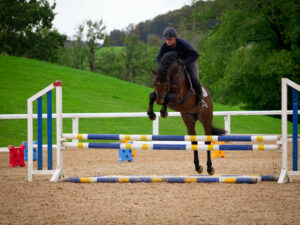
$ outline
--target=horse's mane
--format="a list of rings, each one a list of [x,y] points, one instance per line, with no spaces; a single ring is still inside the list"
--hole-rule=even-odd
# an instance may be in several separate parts
[[[160,80],[164,80],[167,79],[163,76],[163,72],[168,70],[168,69],[173,62],[178,60],[179,57],[177,52],[176,51],[172,51],[170,52],[166,52],[163,56],[161,60],[161,62],[158,68],[158,72],[159,78]]]

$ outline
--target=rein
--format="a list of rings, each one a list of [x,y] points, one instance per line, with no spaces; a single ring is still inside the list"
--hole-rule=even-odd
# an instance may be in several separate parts
[[[173,80],[174,83],[177,79],[182,68],[185,70],[183,71],[185,76],[187,76],[188,82],[189,80],[190,87],[189,91],[188,91],[179,104],[180,105],[184,104],[189,98],[193,92],[193,94],[195,94],[195,90],[193,88],[191,80],[189,75],[186,69],[185,65],[182,66],[181,65],[179,69],[178,69],[174,79]],[[170,83],[168,84],[169,88],[171,86]]]

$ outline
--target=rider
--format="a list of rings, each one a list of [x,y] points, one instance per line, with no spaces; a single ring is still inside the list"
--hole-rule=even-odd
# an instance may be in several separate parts
[[[172,51],[176,51],[179,56],[179,63],[185,65],[187,70],[190,75],[191,80],[193,88],[194,88],[197,100],[197,105],[203,109],[208,108],[207,103],[203,99],[203,94],[201,84],[198,75],[199,70],[198,69],[197,59],[199,58],[199,55],[195,48],[187,41],[181,38],[177,38],[176,30],[172,27],[167,27],[163,32],[163,37],[165,41],[162,45],[158,54],[157,60],[159,64],[163,55],[167,52]]]

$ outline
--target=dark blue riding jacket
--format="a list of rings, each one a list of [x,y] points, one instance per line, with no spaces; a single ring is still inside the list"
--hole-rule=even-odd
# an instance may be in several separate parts
[[[157,56],[157,62],[160,63],[161,61],[162,56],[167,52],[172,51],[177,51],[179,56],[185,63],[186,64],[193,62],[199,58],[199,55],[195,48],[187,41],[184,39],[180,38],[176,38],[176,44],[175,48],[169,46],[165,43],[163,43]]]

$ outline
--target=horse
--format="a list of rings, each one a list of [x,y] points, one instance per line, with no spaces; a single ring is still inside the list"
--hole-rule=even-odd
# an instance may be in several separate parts
[[[185,66],[179,63],[179,58],[177,52],[173,51],[164,54],[158,67],[156,72],[152,69],[153,76],[154,92],[149,94],[149,104],[147,114],[150,120],[156,120],[156,115],[153,110],[153,105],[156,100],[157,105],[162,105],[160,112],[162,118],[168,117],[167,108],[180,112],[182,119],[183,120],[189,135],[196,135],[195,125],[198,120],[200,121],[204,129],[205,135],[224,135],[225,131],[221,129],[214,127],[212,123],[213,117],[213,105],[211,96],[207,89],[203,86],[203,97],[209,107],[203,110],[197,104],[196,96],[193,92],[192,85],[190,81],[189,76],[186,72]],[[211,151],[207,151],[207,171],[209,175],[213,175],[216,172],[212,166],[211,157]],[[199,164],[198,151],[194,151],[194,163],[196,171],[201,174],[203,171],[203,167]],[[205,142],[205,144],[211,144],[211,142]],[[197,142],[192,142],[192,144],[197,144]]]

